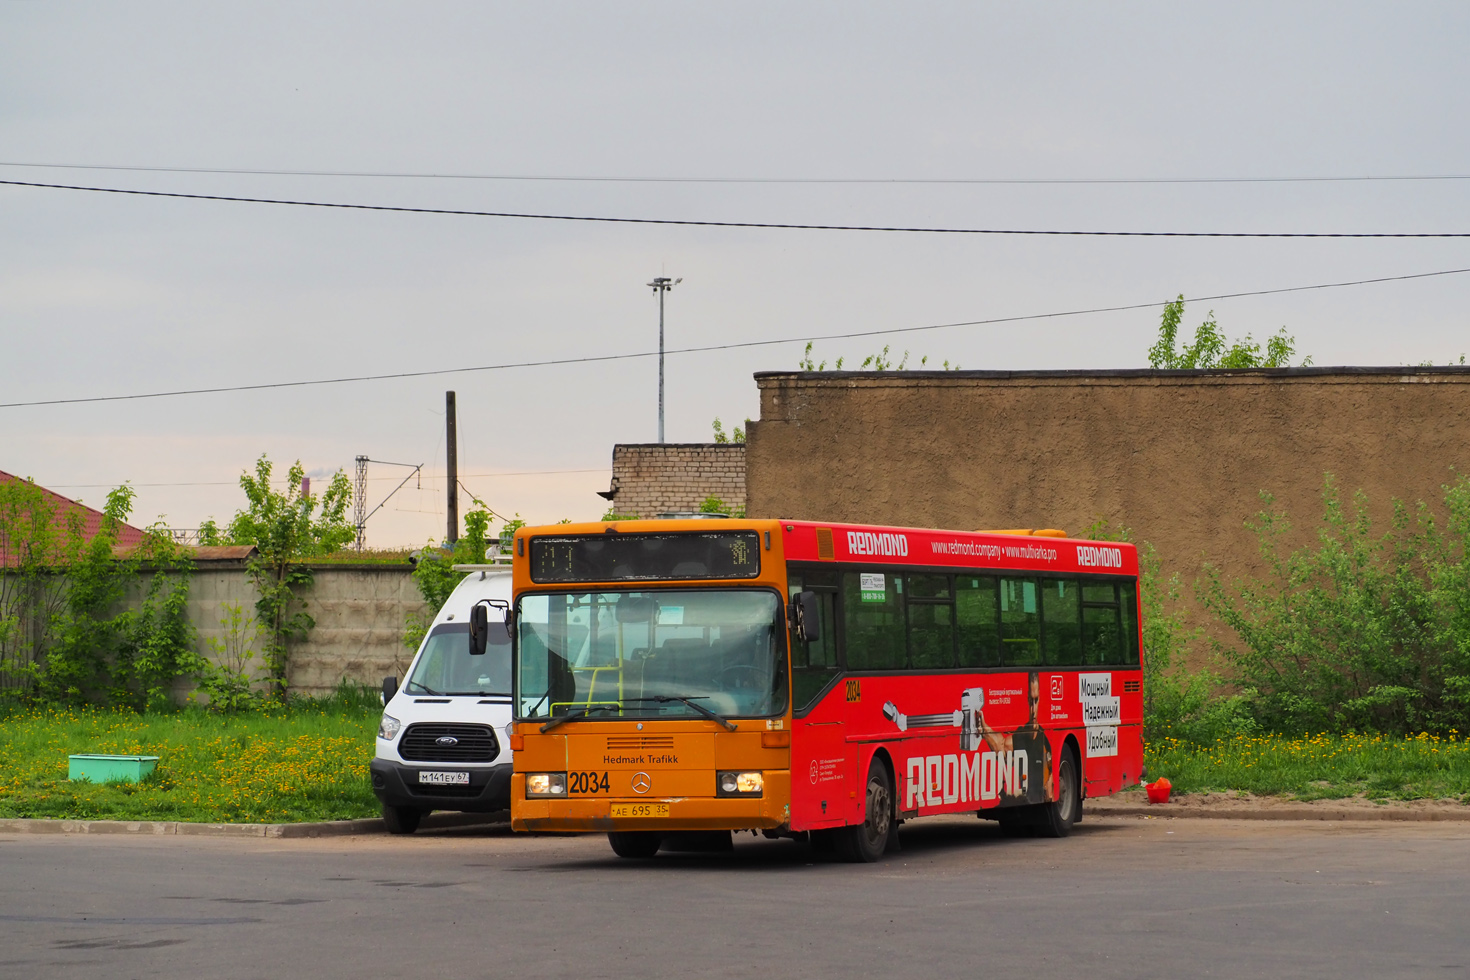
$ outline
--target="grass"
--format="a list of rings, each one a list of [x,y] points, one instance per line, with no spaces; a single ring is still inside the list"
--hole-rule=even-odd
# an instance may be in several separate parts
[[[224,718],[196,708],[166,714],[140,715],[130,711],[51,708],[12,711],[0,720],[0,817],[274,823],[370,817],[380,812],[367,775],[379,709],[375,698],[359,692],[321,701],[304,701]],[[1168,737],[1150,743],[1145,757],[1151,777],[1168,776],[1177,792],[1239,791],[1307,800],[1365,796],[1372,799],[1459,799],[1470,804],[1470,741],[1453,733],[1448,739],[1424,734],[1406,739],[1374,735],[1319,735],[1301,738],[1238,736],[1203,746]],[[68,755],[75,753],[148,754],[162,757],[155,772],[140,784],[73,784],[67,780]]]
[[[378,815],[379,805],[371,790],[368,771],[379,712],[377,705],[327,703],[304,702],[225,718],[196,708],[167,714],[140,715],[129,711],[53,708],[13,711],[0,720],[0,818],[52,818],[267,823],[359,818]],[[141,783],[93,784],[67,781],[68,755],[76,753],[141,754],[161,756],[156,771]]]
[[[1293,739],[1277,736],[1236,736],[1203,746],[1169,737],[1149,744],[1145,758],[1150,777],[1167,776],[1177,792],[1238,791],[1308,800],[1363,796],[1376,800],[1457,799],[1470,804],[1470,741],[1455,733],[1446,738],[1426,734],[1405,738],[1376,735],[1316,735]]]

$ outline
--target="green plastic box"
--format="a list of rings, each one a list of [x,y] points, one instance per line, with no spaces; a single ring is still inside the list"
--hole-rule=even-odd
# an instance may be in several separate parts
[[[76,754],[69,756],[69,780],[102,783],[112,781],[139,782],[153,771],[160,757],[156,756],[130,755]]]

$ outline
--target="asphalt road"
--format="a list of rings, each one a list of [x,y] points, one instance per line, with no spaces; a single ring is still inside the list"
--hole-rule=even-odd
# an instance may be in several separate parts
[[[723,977],[1081,978],[1470,976],[1470,826],[1445,824],[1338,824],[1118,819],[1085,821],[1068,840],[1007,840],[988,822],[951,819],[906,825],[903,852],[873,866],[818,861],[795,844],[744,838],[730,855],[664,855],[645,863],[616,860],[602,838],[513,837],[505,829],[445,831],[425,836],[288,840],[19,835],[0,839],[0,977],[294,978]]]

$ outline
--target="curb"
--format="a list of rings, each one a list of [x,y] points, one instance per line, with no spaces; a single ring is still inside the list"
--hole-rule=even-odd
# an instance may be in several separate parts
[[[1110,806],[1086,810],[1087,816],[1094,819],[1110,817],[1181,818],[1228,820],[1274,821],[1419,822],[1470,822],[1470,806],[1462,807],[1463,812],[1451,810],[1421,810],[1386,806],[1374,809],[1321,806],[1285,806],[1248,810],[1230,808],[1176,807],[1167,804]]]
[[[137,821],[42,819],[0,819],[0,834],[78,834],[292,839],[385,834],[387,830],[382,818],[306,823],[268,824],[195,823],[182,821]],[[506,822],[504,811],[497,813],[465,813],[447,812],[428,815],[420,828],[428,831],[492,825]]]

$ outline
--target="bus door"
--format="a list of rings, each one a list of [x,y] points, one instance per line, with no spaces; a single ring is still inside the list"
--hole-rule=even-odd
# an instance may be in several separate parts
[[[789,587],[791,596],[805,589],[818,593],[820,613],[819,638],[809,642],[800,640],[791,632],[791,690],[794,715],[791,764],[792,830],[803,830],[839,826],[846,823],[846,736],[844,686],[838,655],[835,608],[837,590],[817,575],[803,577],[792,574]]]

